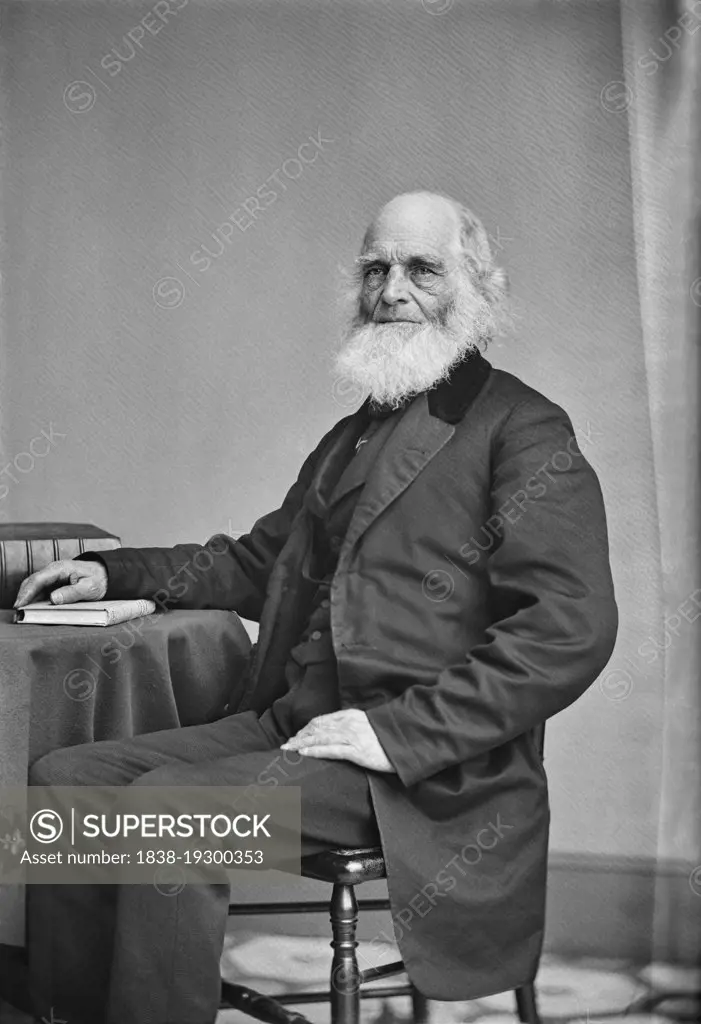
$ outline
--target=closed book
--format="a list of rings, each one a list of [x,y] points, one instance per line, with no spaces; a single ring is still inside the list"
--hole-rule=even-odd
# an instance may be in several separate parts
[[[24,578],[54,561],[73,558],[86,551],[110,550],[121,546],[120,538],[91,524],[38,522],[0,524],[0,608],[12,608],[20,585]]]
[[[15,612],[15,622],[46,625],[101,626],[114,625],[155,612],[155,602],[148,599],[133,599],[133,600],[87,601],[55,605],[48,601],[36,602],[27,605]]]

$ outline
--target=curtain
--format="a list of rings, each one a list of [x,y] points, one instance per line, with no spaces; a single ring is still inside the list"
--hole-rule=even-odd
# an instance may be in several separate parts
[[[622,0],[621,9],[625,80],[608,90],[620,109],[628,110],[638,283],[653,446],[655,485],[660,536],[663,622],[652,624],[646,658],[655,658],[664,699],[662,716],[663,762],[657,848],[659,873],[656,891],[653,945],[660,956],[670,958],[677,945],[669,881],[670,866],[687,875],[691,891],[701,899],[700,753],[701,749],[700,651],[701,599],[699,517],[699,343],[701,336],[701,0]],[[694,899],[684,885],[686,899]]]

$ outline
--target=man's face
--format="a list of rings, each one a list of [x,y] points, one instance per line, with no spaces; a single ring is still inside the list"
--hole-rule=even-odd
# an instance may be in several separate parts
[[[455,363],[480,344],[486,325],[486,302],[471,282],[461,245],[459,216],[448,201],[436,195],[414,194],[400,196],[385,206],[368,230],[359,259],[360,289],[353,296],[354,309],[343,333],[343,346],[334,363],[337,372],[369,393],[375,402],[398,407],[406,400],[446,379]]]
[[[457,275],[461,273],[459,227],[456,215],[450,206],[435,197],[407,196],[388,205],[369,229],[358,264],[362,273],[359,310],[361,323],[444,323],[449,309],[457,294]]]

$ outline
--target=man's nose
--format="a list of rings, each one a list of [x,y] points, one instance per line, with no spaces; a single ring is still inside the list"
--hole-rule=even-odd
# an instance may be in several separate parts
[[[382,299],[385,304],[392,305],[409,299],[408,288],[408,284],[404,268],[396,265],[389,269],[385,281],[382,293]]]

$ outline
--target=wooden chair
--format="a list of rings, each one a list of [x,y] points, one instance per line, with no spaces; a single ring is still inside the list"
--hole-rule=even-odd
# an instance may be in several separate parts
[[[229,915],[242,915],[329,913],[332,933],[331,947],[333,952],[330,973],[330,991],[287,993],[272,997],[243,986],[222,981],[222,1008],[236,1008],[267,1024],[309,1024],[308,1017],[285,1006],[329,1001],[331,1005],[331,1024],[360,1024],[360,999],[410,995],[412,1004],[414,1024],[425,1024],[428,1020],[428,1001],[411,983],[361,990],[364,983],[402,973],[406,970],[401,960],[379,967],[360,971],[356,953],[356,932],[359,910],[390,910],[388,898],[360,900],[356,898],[355,887],[361,883],[386,878],[385,863],[381,847],[362,849],[332,849],[302,858],[301,876],[327,882],[333,886],[331,900],[288,903],[250,903],[229,906]],[[534,982],[515,990],[515,1008],[521,1024],[540,1024]],[[544,725],[537,730],[538,745],[542,759],[544,746]]]

